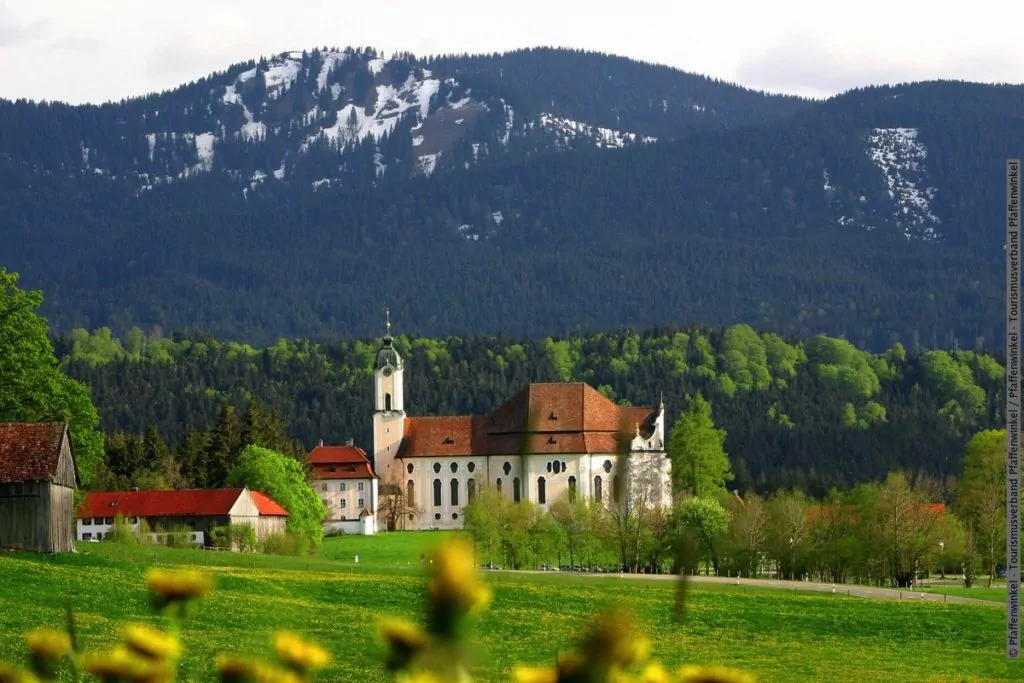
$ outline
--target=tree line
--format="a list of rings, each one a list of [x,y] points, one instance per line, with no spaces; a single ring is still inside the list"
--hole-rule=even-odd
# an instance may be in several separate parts
[[[962,450],[973,433],[1001,425],[1004,370],[999,357],[984,352],[909,348],[897,342],[879,354],[866,351],[846,340],[822,335],[798,340],[736,324],[727,328],[669,326],[533,339],[500,335],[430,339],[399,335],[394,343],[405,360],[406,409],[412,415],[482,414],[492,411],[531,381],[583,381],[620,404],[656,405],[664,396],[670,430],[692,394],[701,393],[714,405],[714,422],[723,429],[737,488],[765,494],[780,488],[798,489],[817,497],[901,470],[923,473],[943,481],[960,476]],[[89,387],[109,439],[119,432],[140,438],[152,430],[174,452],[193,483],[207,485],[223,478],[225,454],[239,448],[233,437],[242,428],[231,424],[252,409],[274,418],[273,438],[262,444],[290,453],[308,452],[317,442],[340,443],[349,438],[369,452],[372,443],[373,365],[380,338],[321,342],[283,339],[265,348],[221,340],[203,333],[181,333],[170,337],[134,328],[121,339],[103,327],[92,333],[79,329],[59,338],[56,347],[66,373]],[[120,476],[135,476],[122,467]]]
[[[527,500],[516,502],[485,486],[470,502],[463,517],[485,563],[516,569],[556,566],[568,570],[706,574],[754,578],[774,578],[909,587],[922,576],[952,574],[970,588],[982,574],[990,585],[1005,559],[1005,431],[985,430],[972,437],[965,451],[965,474],[951,493],[936,478],[893,472],[882,481],[860,483],[846,491],[834,490],[817,499],[797,490],[778,490],[766,495],[726,488],[733,476],[722,443],[723,434],[712,425],[709,406],[699,395],[673,431],[668,450],[673,470],[672,505],[650,505],[650,489],[643,473],[632,472],[622,490],[602,500],[583,498],[570,489],[546,509]]]

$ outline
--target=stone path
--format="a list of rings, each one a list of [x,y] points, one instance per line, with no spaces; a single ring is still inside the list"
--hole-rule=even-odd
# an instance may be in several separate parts
[[[849,584],[838,584],[784,580],[762,579],[743,579],[703,575],[687,577],[694,583],[714,583],[750,586],[754,587],[845,594],[851,596],[868,598],[916,601],[924,601],[1004,607],[1002,602],[935,593],[916,591],[891,589]],[[648,580],[678,580],[676,575],[565,572],[572,575],[590,578]],[[557,572],[529,571],[520,571],[515,573],[552,574]]]

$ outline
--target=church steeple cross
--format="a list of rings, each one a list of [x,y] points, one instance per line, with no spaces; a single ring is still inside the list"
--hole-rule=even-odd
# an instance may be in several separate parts
[[[386,335],[390,337],[391,326],[389,308],[386,307],[384,310],[386,318]]]

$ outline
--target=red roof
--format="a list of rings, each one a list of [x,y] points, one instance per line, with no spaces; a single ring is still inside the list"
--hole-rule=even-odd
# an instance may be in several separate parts
[[[236,488],[232,489],[123,491],[117,492],[87,492],[84,502],[76,514],[77,518],[114,517],[119,513],[126,516],[144,517],[197,516],[227,516],[245,489]],[[278,516],[289,514],[282,507],[265,495],[250,491],[261,515]]]
[[[430,417],[406,417],[402,443],[397,458],[527,453],[622,453],[639,427],[641,436],[648,439],[653,433],[659,407],[620,407],[585,383],[532,383],[492,413],[484,416]]]
[[[0,423],[0,483],[10,483],[51,480],[56,476],[66,428],[65,422],[51,422],[49,423]]]
[[[341,446],[327,446],[321,445],[313,449],[306,458],[307,463],[314,465],[319,464],[335,464],[361,463],[370,462],[364,450],[356,446],[350,444]]]
[[[359,479],[370,479],[375,478],[372,466],[365,452],[359,447],[350,444],[341,446],[319,446],[313,449],[307,457],[307,462],[312,466],[314,478],[318,480]]]
[[[288,511],[275,501],[266,495],[256,491],[249,491],[259,511],[260,515],[265,516],[289,516]]]
[[[376,476],[373,472],[372,467],[369,462],[358,464],[320,465],[314,465],[313,470],[313,478],[317,480],[363,479],[372,479]]]

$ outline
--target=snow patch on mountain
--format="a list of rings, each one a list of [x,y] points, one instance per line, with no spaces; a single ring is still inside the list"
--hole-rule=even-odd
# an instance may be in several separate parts
[[[214,156],[214,147],[216,136],[211,133],[203,133],[195,136],[195,146],[200,165],[204,171],[208,171],[212,168]]]
[[[903,230],[906,238],[918,237],[927,240],[935,240],[938,236],[935,227],[941,222],[930,207],[937,191],[935,187],[928,185],[926,167],[927,149],[918,139],[918,128],[876,128],[868,134],[868,155],[885,176],[890,197],[896,206],[896,222]]]
[[[405,83],[399,88],[389,85],[377,85],[376,90],[376,100],[370,112],[354,104],[348,104],[338,112],[335,124],[307,138],[305,146],[313,143],[320,138],[326,138],[344,145],[354,142],[359,142],[369,137],[379,141],[384,135],[391,133],[401,118],[409,111],[416,112],[422,119],[428,116],[430,105],[440,86],[440,81],[433,79],[418,81],[411,73]]]
[[[558,134],[560,146],[567,146],[573,141],[582,137],[592,139],[599,148],[620,148],[637,143],[644,144],[656,142],[656,137],[637,135],[639,134],[614,130],[543,113],[538,118],[539,125]]]
[[[277,99],[295,80],[302,67],[301,61],[290,56],[280,58],[270,65],[263,75],[268,99]],[[255,67],[239,75],[238,82],[243,83],[255,78],[259,67]]]

